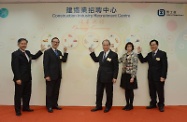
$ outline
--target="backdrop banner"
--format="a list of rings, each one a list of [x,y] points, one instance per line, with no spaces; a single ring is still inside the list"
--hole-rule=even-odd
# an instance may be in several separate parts
[[[70,106],[91,106],[95,105],[96,87],[96,77],[99,64],[93,62],[89,55],[89,47],[94,48],[97,55],[102,49],[102,41],[108,38],[111,42],[111,49],[118,52],[119,58],[125,52],[124,47],[127,42],[133,42],[135,46],[135,53],[138,46],[142,47],[144,57],[150,51],[149,44],[150,40],[155,39],[160,42],[159,49],[166,51],[168,56],[169,69],[168,70],[168,77],[165,86],[166,105],[187,105],[187,83],[186,79],[187,71],[187,58],[186,54],[187,50],[187,4],[151,3],[41,3],[37,4],[33,3],[31,4],[1,4],[0,7],[0,69],[0,105],[13,105],[14,91],[13,75],[11,69],[11,53],[17,49],[17,40],[22,37],[29,39],[28,48],[32,53],[36,53],[40,49],[40,45],[42,44],[49,48],[52,37],[57,37],[61,40],[59,48],[62,52],[64,47],[67,47],[69,55],[67,62],[62,64],[63,72],[63,77],[60,92],[59,101],[59,105]],[[43,55],[37,60],[32,63],[32,71],[33,79],[31,105],[45,105],[46,89],[43,70]],[[139,63],[137,76],[139,88],[135,92],[135,100],[134,104],[137,106],[143,106],[148,105],[150,100],[149,96],[147,74],[148,64],[141,64]],[[124,90],[120,88],[121,68],[121,63],[117,82],[114,86],[114,106],[121,106],[125,104]],[[104,95],[103,106],[105,102],[105,97]]]

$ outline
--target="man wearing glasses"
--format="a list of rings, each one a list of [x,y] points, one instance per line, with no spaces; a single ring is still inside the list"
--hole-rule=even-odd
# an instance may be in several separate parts
[[[61,51],[57,49],[59,45],[60,41],[57,37],[54,37],[51,41],[51,43],[52,47],[45,51],[44,54],[43,64],[44,68],[44,77],[46,81],[46,106],[49,113],[52,113],[53,111],[53,109],[61,110],[62,108],[59,107],[58,104],[59,91],[62,77],[62,73],[61,64],[62,62],[66,62],[68,55],[66,46],[64,49],[64,54],[63,56]]]

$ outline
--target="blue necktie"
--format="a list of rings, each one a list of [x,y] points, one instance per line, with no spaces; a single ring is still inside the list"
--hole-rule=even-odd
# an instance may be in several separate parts
[[[53,51],[55,52],[56,56],[58,56],[58,54],[57,50]]]
[[[103,57],[102,61],[103,63],[106,57],[106,53],[105,51]]]

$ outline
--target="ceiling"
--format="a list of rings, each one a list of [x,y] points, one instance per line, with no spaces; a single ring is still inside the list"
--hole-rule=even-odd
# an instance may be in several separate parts
[[[187,0],[0,0],[0,3],[56,3],[56,2],[60,3],[75,2],[144,2],[142,3],[147,2],[160,2],[164,3],[162,2],[171,3],[187,3]]]

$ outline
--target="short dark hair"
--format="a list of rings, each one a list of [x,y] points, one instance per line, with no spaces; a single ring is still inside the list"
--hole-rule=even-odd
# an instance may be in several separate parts
[[[102,44],[106,41],[110,44],[108,45],[111,45],[110,41],[107,39],[106,39],[104,40],[103,40]]]
[[[54,39],[58,39],[59,43],[60,42],[59,38],[55,37],[54,36],[51,40],[52,43]]]
[[[21,43],[22,41],[26,41],[27,44],[28,42],[29,41],[25,38],[20,38],[20,40],[19,38],[17,42],[18,44]]]
[[[132,46],[132,52],[134,50],[134,46],[132,42],[128,42],[125,46],[125,50],[127,50],[127,46],[130,45]]]
[[[152,42],[155,42],[158,46],[159,44],[160,43],[156,40],[154,39],[150,41],[149,45],[151,45]]]

